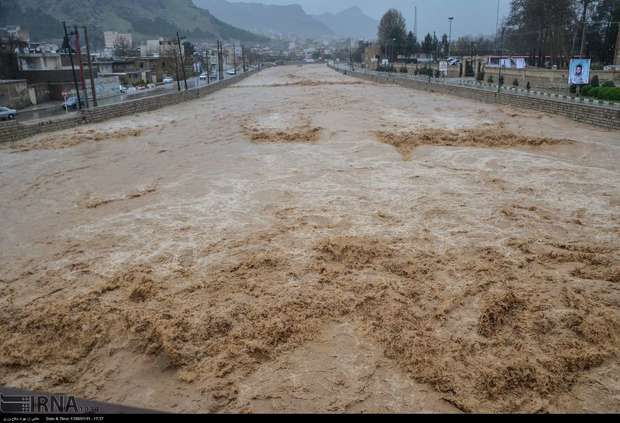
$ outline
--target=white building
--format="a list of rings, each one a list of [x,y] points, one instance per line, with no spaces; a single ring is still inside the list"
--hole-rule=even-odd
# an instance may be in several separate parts
[[[146,47],[146,55],[149,56],[155,56],[160,55],[160,41],[159,39],[157,40],[147,40],[145,45]]]
[[[126,44],[129,48],[133,48],[133,41],[132,34],[128,33],[120,33],[112,31],[104,31],[104,41],[106,49],[114,49],[116,45],[121,43]]]

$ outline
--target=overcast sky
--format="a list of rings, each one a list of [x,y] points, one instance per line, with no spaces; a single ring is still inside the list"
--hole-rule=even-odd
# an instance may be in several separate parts
[[[413,5],[416,4],[418,8],[418,35],[430,32],[447,33],[449,29],[448,16],[454,16],[453,35],[457,36],[462,35],[494,34],[496,26],[497,0],[228,0],[238,2],[256,2],[270,4],[300,4],[309,14],[318,14],[326,12],[337,12],[352,6],[357,5],[368,15],[378,20],[386,10],[392,7],[399,9],[406,18],[409,29],[413,28]],[[507,15],[509,8],[510,0],[500,0],[502,15]]]

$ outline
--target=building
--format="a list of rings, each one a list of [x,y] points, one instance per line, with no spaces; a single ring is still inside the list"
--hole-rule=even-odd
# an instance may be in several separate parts
[[[364,51],[362,60],[366,68],[372,69],[376,69],[379,64],[381,56],[381,49],[379,45],[375,43],[372,43],[367,46]]]
[[[13,39],[11,40],[19,41],[25,43],[30,43],[30,35],[28,31],[24,30],[19,26],[11,25],[7,25],[9,26],[4,26],[0,27],[0,38]]]
[[[114,49],[117,45],[122,44],[129,48],[133,48],[133,41],[132,34],[128,33],[120,33],[112,31],[104,31],[104,44],[105,48],[110,50]]]
[[[169,40],[165,40],[161,39],[163,40],[159,40],[159,52],[160,56],[168,56],[173,57],[178,55],[179,49],[178,41],[175,39]],[[185,47],[182,43],[181,48],[182,56],[184,57],[186,56]]]
[[[102,77],[106,77],[113,76],[118,77],[123,84],[133,84],[142,82],[153,83],[161,82],[165,76],[173,74],[176,64],[173,58],[165,57],[130,57],[114,59],[98,59],[93,63],[97,70],[97,74]]]
[[[31,105],[30,92],[28,88],[28,84],[26,80],[21,79],[19,80],[0,80],[0,105],[17,109],[26,107]]]
[[[10,80],[19,78],[17,74],[18,73],[17,54],[28,49],[29,43],[29,32],[21,30],[20,26],[5,26],[0,28],[0,79]]]
[[[144,57],[152,57],[159,56],[160,54],[160,40],[147,40],[141,47],[141,55]]]
[[[31,102],[35,104],[51,100],[63,100],[63,91],[72,92],[74,86],[73,73],[69,54],[63,53],[21,53],[17,55],[18,69],[18,77],[28,81],[28,86]],[[87,56],[83,53],[82,58],[85,79],[89,80],[90,76]],[[79,75],[79,68],[76,54],[74,56],[74,65]],[[97,72],[94,67],[93,72],[96,78]],[[91,84],[87,82],[88,87]]]

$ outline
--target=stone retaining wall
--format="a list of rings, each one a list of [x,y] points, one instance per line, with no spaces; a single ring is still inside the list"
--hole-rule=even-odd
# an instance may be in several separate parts
[[[0,122],[0,142],[14,141],[42,133],[71,128],[81,125],[99,122],[115,118],[153,110],[206,96],[216,91],[223,89],[252,75],[258,71],[251,71],[235,77],[206,86],[191,90],[164,94],[138,99],[116,104],[101,106],[56,118],[52,120],[34,123],[21,123],[17,121]]]
[[[487,103],[507,105],[526,109],[555,114],[569,118],[573,120],[609,129],[620,130],[620,108],[612,108],[587,104],[571,103],[552,98],[539,98],[508,92],[498,93],[473,87],[438,84],[431,84],[417,80],[392,78],[389,74],[383,75],[368,74],[354,71],[345,71],[332,68],[345,74],[375,82],[395,84],[410,88],[435,92],[472,99]]]

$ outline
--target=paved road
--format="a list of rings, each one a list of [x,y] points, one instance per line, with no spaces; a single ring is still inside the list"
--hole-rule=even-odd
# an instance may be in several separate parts
[[[22,122],[29,121],[45,120],[54,117],[76,113],[76,111],[65,111],[61,101],[52,101],[27,109],[18,111],[18,120]],[[115,104],[142,98],[159,95],[171,92],[178,89],[176,81],[173,83],[159,86],[130,94],[120,94],[116,96],[98,99],[98,106]],[[188,89],[199,87],[208,86],[207,81],[202,81],[197,77],[192,77],[187,80]],[[180,81],[181,90],[185,89],[183,80]],[[225,80],[234,76],[225,74]]]

